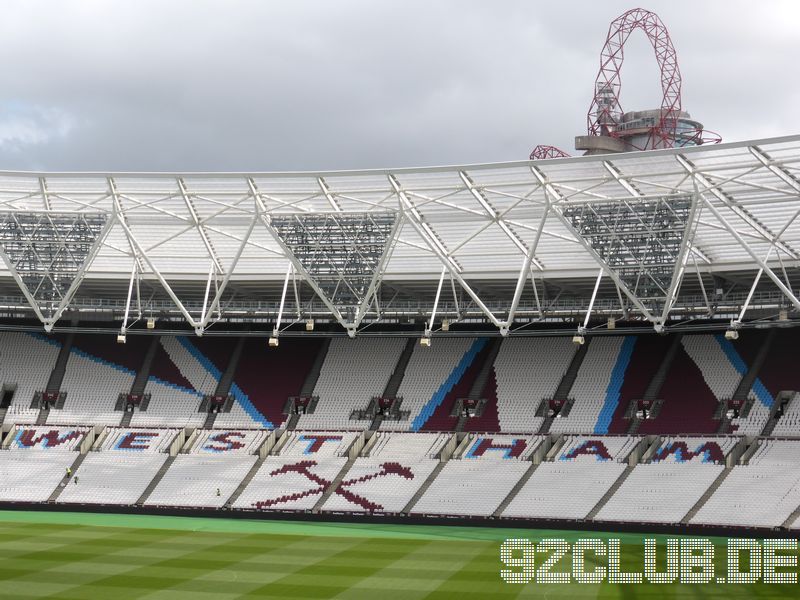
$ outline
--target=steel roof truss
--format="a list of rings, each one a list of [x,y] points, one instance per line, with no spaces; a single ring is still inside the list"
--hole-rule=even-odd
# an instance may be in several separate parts
[[[190,213],[192,221],[202,240],[210,259],[213,263],[218,273],[223,273],[224,271],[220,263],[216,252],[207,236],[204,226],[201,224],[192,200],[183,179],[179,177],[177,181],[182,197]]]
[[[119,223],[126,235],[135,257],[144,262],[159,282],[177,308],[189,324],[194,328],[196,332],[202,332],[202,328],[198,322],[194,319],[185,306],[172,289],[169,284],[144,250],[126,222],[122,219],[118,219]],[[109,178],[108,180],[115,209],[115,217],[121,212],[120,199],[113,179]]]
[[[450,272],[452,277],[456,279],[477,306],[496,327],[502,329],[503,325],[462,277],[460,273],[460,268],[444,248],[424,221],[394,175],[390,174],[387,176],[398,197],[400,207],[408,221]]]
[[[696,216],[697,198],[693,196],[689,214],[680,243],[678,254],[676,258],[670,281],[669,288],[666,292],[664,303],[660,319],[661,324],[666,323],[670,311],[677,297],[677,292],[683,279],[688,252],[692,250],[707,262],[711,261],[703,253],[692,245],[696,223]],[[621,173],[617,167],[609,161],[603,161],[603,166],[622,187],[633,197],[641,198],[645,195],[625,177]],[[659,243],[663,249],[663,244]]]
[[[383,270],[393,247],[400,220],[395,212],[370,212],[366,213],[317,213],[313,215],[276,215],[262,220],[295,266],[324,303],[329,306],[350,335],[354,335],[368,309],[382,276]]]
[[[541,272],[542,266],[534,257],[537,248],[542,235],[547,217],[550,211],[550,204],[548,196],[544,192],[545,200],[545,209],[540,221],[536,235],[530,249],[525,252],[525,258],[519,273],[507,319],[503,327],[501,327],[501,334],[507,335],[515,316],[528,273],[530,272],[532,278],[532,267],[535,265]],[[541,314],[541,307],[539,303],[536,287],[534,281],[534,292],[536,296],[536,301]]]
[[[699,196],[721,224],[722,224],[741,246],[770,278],[781,291],[790,301],[794,305],[797,310],[800,310],[800,302],[790,289],[786,286],[768,265],[758,255],[750,246],[727,221],[717,208],[713,204],[702,192],[698,192]],[[777,239],[772,242],[777,244]]]
[[[712,184],[706,175],[699,171],[695,165],[681,155],[674,155],[677,161],[693,178],[695,186],[700,188],[700,192],[709,192],[718,200],[767,241],[775,240],[775,235],[767,228],[762,225],[750,212],[740,206],[734,200],[718,189],[719,184]],[[777,242],[781,250],[794,259],[800,258],[798,254],[789,246],[781,242]],[[731,225],[726,221],[724,224],[728,229]],[[704,203],[708,204],[704,196]]]
[[[660,325],[654,315],[620,277],[615,270],[609,266],[604,259],[587,240],[576,231],[568,218],[554,205],[550,208],[564,226],[576,237],[576,241],[586,249],[600,267],[604,268],[607,274],[639,310],[643,316],[656,325]],[[535,166],[530,166],[532,171],[555,203],[565,203],[565,198],[549,181],[547,177]]]
[[[113,221],[106,213],[61,213],[26,211],[17,211],[4,214],[0,219],[0,256],[36,315],[43,324],[46,330],[50,331],[72,299],[109,230]]]

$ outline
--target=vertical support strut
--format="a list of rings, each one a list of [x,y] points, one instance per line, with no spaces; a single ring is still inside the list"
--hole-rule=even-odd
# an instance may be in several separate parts
[[[599,287],[603,274],[603,269],[601,268],[598,274],[590,301],[580,334],[587,328],[593,307]]]
[[[422,217],[394,175],[388,174],[388,179],[398,199],[401,210],[417,233],[426,243],[431,250],[450,271],[452,277],[456,279],[477,306],[496,327],[501,328],[503,325],[459,273],[460,268],[453,258],[448,253],[444,246],[438,240],[428,224],[423,221]]]
[[[695,270],[701,291],[709,316],[712,315],[713,311],[707,293],[695,256],[692,253],[693,264],[694,262]]]
[[[291,275],[293,266],[291,262],[290,262],[287,270],[283,286],[279,308],[277,317],[276,324],[273,330],[273,337],[276,338],[278,337],[279,333],[285,301],[288,285],[289,279]]]
[[[133,267],[131,273],[128,289],[125,310],[121,330],[121,334],[125,334],[128,322],[131,302],[134,284],[134,280],[136,276],[137,270],[136,261],[134,261]]]
[[[763,273],[763,269],[759,269],[756,275],[748,293],[747,297],[735,322],[736,323],[741,324],[744,317],[745,313],[749,306],[753,295],[756,288]]]
[[[514,318],[528,274],[531,270],[534,263],[534,255],[537,249],[550,209],[550,197],[545,193],[545,205],[542,217],[536,232],[535,238],[531,247],[526,255],[520,270],[507,320],[500,328],[501,335],[506,336],[513,322]]]
[[[425,337],[430,337],[432,330],[435,318],[442,287],[445,275],[447,268],[443,266],[442,272],[440,277],[434,302],[430,319],[424,333]]]
[[[209,271],[204,297],[201,314],[201,323],[205,323],[206,319],[208,302],[211,286],[211,282],[214,275],[214,265],[212,264]],[[202,325],[197,328],[201,333],[203,329]]]

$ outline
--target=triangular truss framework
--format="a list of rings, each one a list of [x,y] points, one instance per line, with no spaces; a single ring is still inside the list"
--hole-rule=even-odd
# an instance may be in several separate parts
[[[305,213],[286,215],[272,215],[266,221],[273,234],[289,256],[298,272],[302,274],[324,303],[330,308],[341,324],[352,333],[360,324],[374,295],[384,271],[399,222],[397,212],[370,212]]]
[[[692,229],[694,200],[692,196],[684,194],[652,198],[634,198],[622,200],[562,204],[561,213],[576,235],[580,236],[597,259],[616,276],[616,282],[627,295],[640,303],[647,317],[656,322],[663,323],[683,274],[689,235]]]
[[[47,329],[58,319],[73,297],[103,238],[109,224],[107,213],[64,213],[19,211],[0,213],[0,256],[25,295],[34,310]]]

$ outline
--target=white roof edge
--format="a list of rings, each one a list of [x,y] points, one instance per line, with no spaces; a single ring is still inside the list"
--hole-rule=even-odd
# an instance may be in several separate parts
[[[231,178],[249,177],[268,178],[291,177],[323,177],[447,172],[462,170],[472,171],[505,168],[524,167],[543,162],[565,164],[580,162],[593,162],[607,160],[613,156],[615,160],[633,158],[640,156],[654,157],[667,155],[688,154],[718,150],[735,149],[768,144],[777,144],[791,142],[800,142],[800,133],[784,136],[732,142],[710,145],[621,153],[548,159],[535,161],[529,160],[433,166],[365,169],[355,170],[301,171],[276,171],[272,172],[244,171],[239,172],[191,171],[178,171],[174,172],[158,171],[151,172],[143,171],[22,171],[0,170],[0,176],[43,177],[151,177],[155,178],[196,177]]]

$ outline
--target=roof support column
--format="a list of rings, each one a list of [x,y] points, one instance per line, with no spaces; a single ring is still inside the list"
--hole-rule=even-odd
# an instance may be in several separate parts
[[[507,320],[500,329],[501,335],[506,336],[513,322],[514,318],[529,271],[532,277],[532,268],[534,261],[534,256],[540,240],[550,209],[550,201],[549,196],[545,192],[545,203],[544,212],[540,221],[532,246],[526,255],[520,270]],[[537,266],[541,266],[537,260]]]
[[[436,293],[430,319],[425,328],[424,337],[428,338],[431,336],[432,330],[434,323],[439,300],[445,275],[447,269],[443,266]]]
[[[136,262],[134,259],[134,262],[129,282],[127,297],[123,320],[120,332],[123,336],[126,332],[128,322],[133,290],[134,284],[137,274]],[[141,313],[141,305],[140,307],[140,315]]]
[[[204,329],[208,326],[212,315],[215,311],[219,311],[222,296],[238,264],[258,219],[257,211],[251,221],[239,247],[236,254],[225,272],[212,300],[207,312],[204,311],[200,325]],[[215,279],[217,274],[214,270]]]
[[[209,270],[205,290],[203,303],[201,311],[201,322],[206,319],[207,312],[206,311],[208,304],[212,280],[215,274],[214,267],[213,264]],[[201,327],[196,330],[196,334],[199,336],[202,335],[203,329]]]
[[[273,330],[272,337],[277,338],[279,334],[282,317],[289,279],[293,271],[293,266],[291,261],[288,266],[283,286],[281,298],[275,326]]]
[[[578,328],[578,335],[583,335],[585,332],[588,326],[591,314],[596,297],[603,274],[603,270],[602,267],[599,271],[592,294],[584,321],[583,326]]]
[[[679,249],[678,257],[677,257],[670,286],[665,298],[664,305],[660,319],[660,322],[655,325],[656,332],[661,332],[666,324],[669,313],[673,306],[677,298],[678,291],[682,282],[689,253],[692,248],[694,234],[697,218],[698,195],[695,189],[692,200],[685,231]]]
[[[456,311],[456,319],[459,320],[461,319],[460,306],[455,286],[455,281],[451,271],[450,276],[450,280],[453,298]]]
[[[701,291],[707,310],[709,316],[713,315],[713,310],[709,300],[702,276],[699,270],[696,259],[694,255],[692,255],[693,265],[694,263],[695,270]]]

